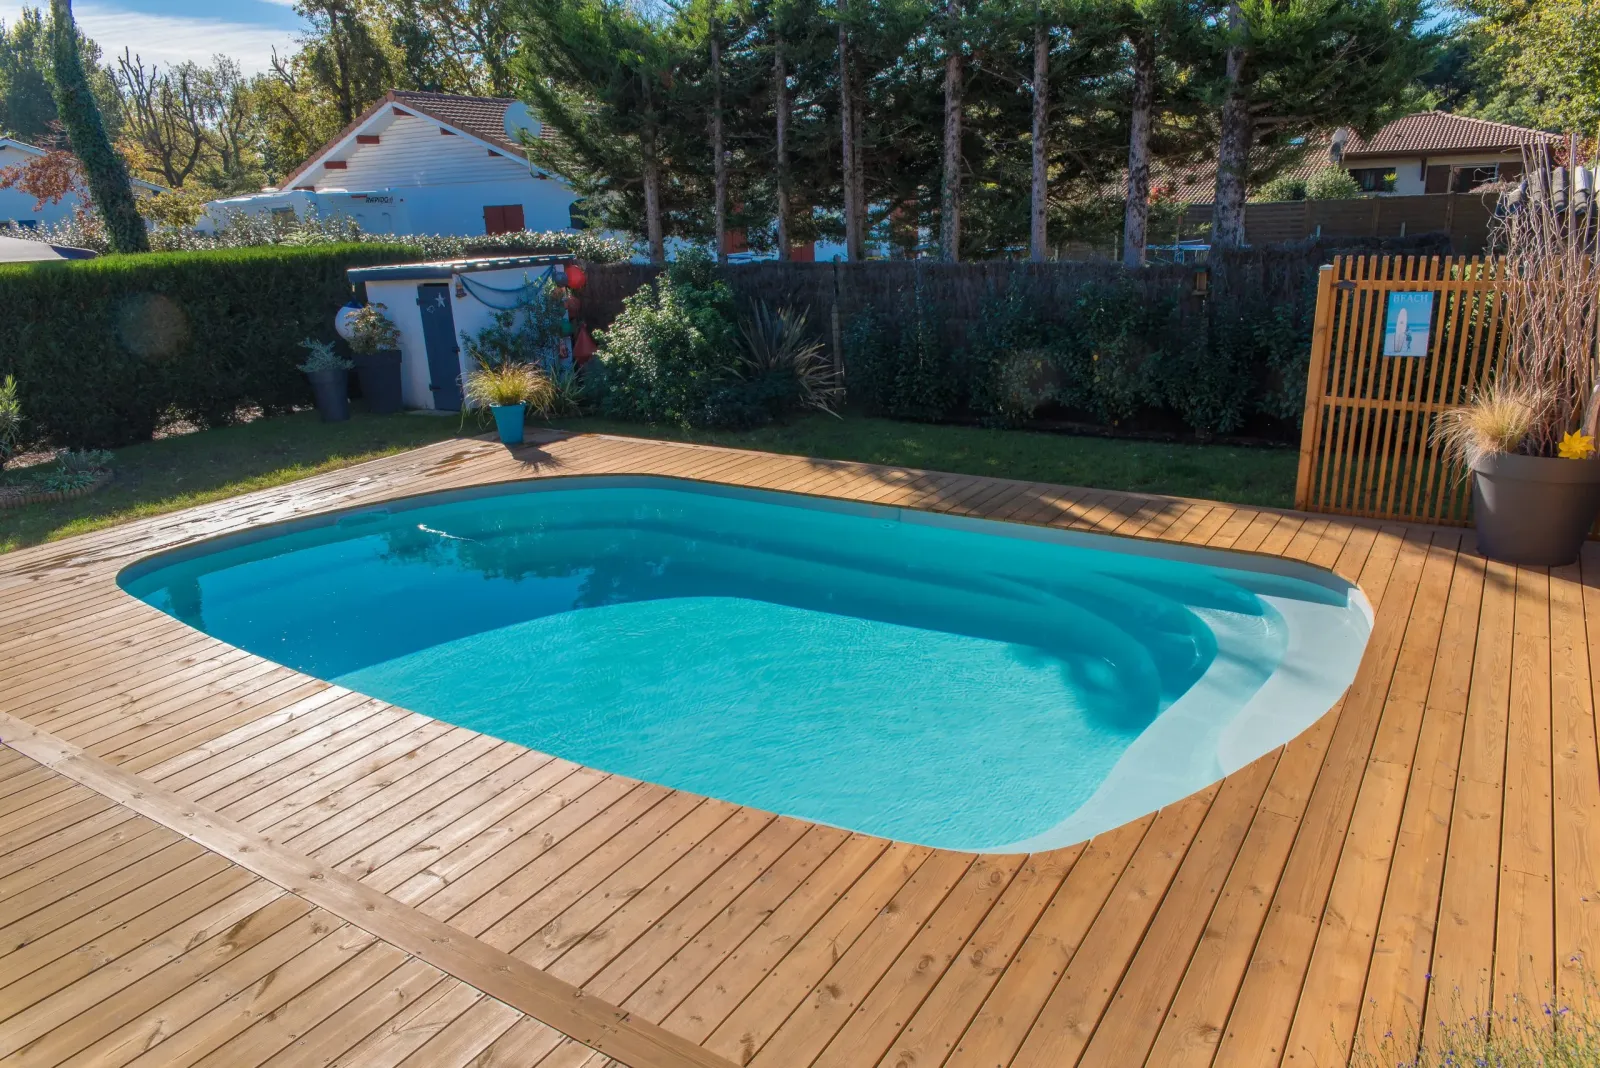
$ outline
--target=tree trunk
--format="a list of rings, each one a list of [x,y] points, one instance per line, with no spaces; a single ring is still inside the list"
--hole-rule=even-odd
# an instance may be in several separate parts
[[[58,112],[73,152],[81,163],[94,202],[103,219],[112,251],[125,253],[148,251],[148,233],[138,212],[125,163],[114,150],[104,128],[102,116],[87,79],[79,49],[70,0],[51,0],[52,15],[51,48],[56,85],[55,92]]]
[[[1032,115],[1032,175],[1030,217],[1030,259],[1035,262],[1043,262],[1047,257],[1047,244],[1048,76],[1049,42],[1048,30],[1040,16],[1034,30],[1034,53]]]
[[[846,231],[846,256],[849,261],[856,262],[862,259],[864,254],[863,211],[860,203],[861,185],[858,179],[859,153],[857,122],[859,117],[855,104],[848,33],[842,21],[838,30],[841,97],[842,182]]]
[[[713,83],[713,103],[711,129],[712,148],[714,155],[714,223],[717,263],[725,265],[728,261],[727,220],[727,195],[728,179],[724,135],[722,91],[721,46],[714,25],[711,32],[710,54]]]
[[[1134,268],[1142,266],[1145,259],[1150,187],[1150,152],[1149,145],[1153,108],[1156,59],[1155,41],[1148,32],[1140,32],[1135,35],[1128,158],[1127,195],[1125,210],[1122,257],[1124,266]]]
[[[1229,28],[1236,36],[1226,51],[1226,73],[1228,88],[1222,111],[1213,212],[1211,242],[1214,248],[1241,248],[1246,242],[1244,219],[1250,149],[1253,138],[1253,128],[1244,81],[1248,57],[1245,44],[1238,36],[1244,29],[1244,19],[1238,3],[1229,6]]]
[[[960,153],[962,93],[962,62],[959,33],[954,24],[959,14],[959,0],[947,0],[946,14],[951,23],[948,33],[945,69],[944,142],[940,221],[940,258],[946,262],[958,262],[960,254]]]
[[[791,257],[789,166],[787,144],[790,104],[787,86],[787,71],[782,38],[779,34],[775,39],[774,58],[775,120],[776,128],[776,212],[778,255],[779,261],[788,261]]]
[[[656,130],[648,127],[641,138],[643,161],[643,187],[647,237],[651,262],[659,264],[665,262],[664,236],[661,213],[661,174],[656,141]]]

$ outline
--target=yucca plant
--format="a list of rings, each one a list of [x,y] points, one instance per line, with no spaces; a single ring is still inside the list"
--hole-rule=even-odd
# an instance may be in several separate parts
[[[774,311],[763,301],[755,301],[747,316],[741,318],[739,325],[745,348],[744,363],[751,379],[793,377],[798,406],[837,414],[836,408],[844,397],[844,387],[839,374],[826,354],[824,345],[807,331],[807,313],[789,306]]]
[[[556,390],[550,378],[539,368],[531,364],[510,362],[494,367],[481,366],[467,375],[464,384],[464,398],[470,407],[523,405],[542,415],[548,414],[556,400]]]
[[[23,415],[15,377],[8,375],[0,384],[0,469],[20,449],[22,431]]]

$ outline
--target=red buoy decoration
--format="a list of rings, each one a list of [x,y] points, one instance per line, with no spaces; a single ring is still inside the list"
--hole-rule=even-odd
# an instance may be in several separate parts
[[[589,361],[595,354],[597,347],[591,337],[586,323],[580,323],[573,344],[573,355],[575,364],[581,366]]]
[[[571,264],[566,267],[566,286],[575,291],[583,288],[586,283],[586,273],[582,267],[576,264]]]
[[[581,301],[576,295],[568,295],[564,300],[564,307],[569,316],[576,316],[581,309]]]

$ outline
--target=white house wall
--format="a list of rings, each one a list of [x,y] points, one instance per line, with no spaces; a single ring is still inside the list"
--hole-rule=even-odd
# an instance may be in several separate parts
[[[526,161],[511,159],[497,152],[492,154],[482,141],[461,135],[444,134],[436,123],[409,115],[396,117],[385,127],[376,127],[380,141],[377,145],[352,142],[328,155],[327,159],[342,160],[348,165],[343,169],[327,169],[321,160],[295,182],[296,186],[312,185],[316,190],[333,189],[361,190],[504,181],[528,176]]]

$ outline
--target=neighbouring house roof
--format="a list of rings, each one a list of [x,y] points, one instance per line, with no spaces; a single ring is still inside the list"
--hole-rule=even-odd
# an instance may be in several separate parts
[[[405,90],[390,90],[281,180],[277,188],[289,190],[297,179],[379,117],[386,108],[397,107],[434,122],[458,134],[462,134],[515,157],[522,157],[523,147],[506,136],[504,122],[507,107],[516,102],[513,98],[480,97]],[[550,136],[551,131],[544,127],[540,136]]]
[[[1515,150],[1524,146],[1561,143],[1561,136],[1543,131],[1437,111],[1429,111],[1403,117],[1388,124],[1367,139],[1351,132],[1343,147],[1344,159],[1356,156],[1420,155],[1434,153]]]

